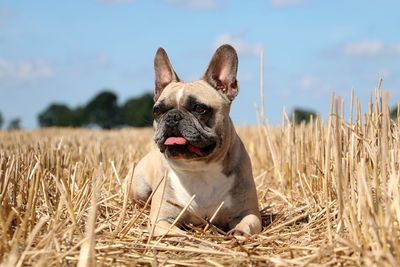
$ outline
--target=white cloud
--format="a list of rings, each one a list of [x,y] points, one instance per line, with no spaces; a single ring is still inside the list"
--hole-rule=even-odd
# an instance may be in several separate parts
[[[321,82],[316,78],[312,76],[308,75],[305,75],[299,82],[300,89],[301,88],[307,90],[313,89],[320,86],[321,84]]]
[[[327,93],[333,91],[333,88],[318,78],[312,75],[305,75],[298,83],[299,88],[305,91],[310,91],[314,93],[318,93],[316,95],[322,95]]]
[[[390,70],[386,68],[380,68],[373,71],[370,71],[362,74],[361,78],[375,83],[380,79],[382,78],[384,82],[385,81],[389,79],[392,79],[393,75],[393,72]]]
[[[256,77],[254,73],[252,72],[251,72],[242,71],[238,73],[238,80],[241,82],[248,81],[252,81],[257,80],[255,79],[259,77]]]
[[[270,0],[270,2],[273,6],[280,7],[284,7],[295,6],[303,3],[305,1],[303,0]]]
[[[94,69],[106,69],[111,67],[113,63],[111,58],[108,54],[104,53],[98,53],[100,54],[88,55],[82,56],[77,58],[78,63],[77,64],[85,66],[85,68]]]
[[[346,44],[343,49],[344,54],[348,56],[361,57],[387,56],[400,56],[400,43],[390,44],[385,44],[378,40],[362,40],[362,41],[350,43]]]
[[[221,45],[225,44],[229,44],[233,46],[239,53],[246,55],[258,56],[260,53],[262,49],[262,45],[259,43],[252,43],[245,40],[243,35],[234,35],[226,33],[220,35],[217,39],[214,46],[218,47]]]
[[[1,31],[2,28],[8,28],[9,26],[8,24],[14,19],[18,16],[18,12],[15,10],[11,8],[5,7],[0,7],[0,41],[6,36],[6,32],[8,31]]]
[[[92,73],[108,71],[115,66],[113,61],[111,57],[106,53],[94,53],[90,54],[77,54],[70,56],[67,63],[59,70],[63,73],[65,72],[74,77],[80,79],[89,73]]]
[[[389,48],[390,51],[392,55],[396,56],[400,56],[400,43],[396,43],[398,44],[391,45]]]
[[[221,0],[163,0],[168,4],[169,4],[180,7],[192,9],[203,10],[213,10],[218,9],[223,6],[222,5]]]
[[[379,69],[377,72],[377,73],[379,76],[379,78],[381,78],[385,80],[386,79],[387,79],[392,76],[392,71],[389,70],[385,68],[381,68],[383,69]]]
[[[13,63],[1,58],[0,59],[0,83],[7,83],[30,82],[50,78],[54,76],[54,69],[50,66],[48,62],[44,60],[34,60],[26,61],[18,63]]]
[[[344,48],[344,53],[349,56],[376,56],[382,53],[383,47],[382,43],[380,41],[374,40],[373,41],[369,40],[364,40],[358,42],[346,44]]]
[[[122,5],[129,4],[135,2],[135,0],[95,0],[99,3],[109,5]]]
[[[4,7],[0,7],[0,18],[7,18],[14,17],[18,14],[17,13],[14,9]]]

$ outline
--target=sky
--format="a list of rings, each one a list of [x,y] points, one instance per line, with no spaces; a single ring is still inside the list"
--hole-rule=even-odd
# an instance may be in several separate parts
[[[398,12],[400,5],[398,0],[369,1],[365,0],[338,0],[334,1],[312,0],[261,0],[244,1],[234,0],[110,0],[28,1],[0,0],[0,111],[7,122],[15,118],[21,118],[21,126],[28,129],[37,127],[37,115],[51,103],[65,103],[72,107],[83,105],[102,89],[111,89],[119,96],[119,103],[153,89],[154,81],[153,60],[157,47],[163,47],[167,52],[174,68],[183,81],[197,80],[205,70],[216,48],[223,43],[229,43],[237,49],[239,58],[238,80],[241,91],[232,104],[231,116],[237,125],[257,124],[256,106],[260,107],[260,52],[264,50],[265,106],[266,117],[271,124],[280,124],[284,110],[289,113],[295,107],[303,107],[315,110],[326,120],[329,109],[330,98],[333,93],[344,98],[346,107],[353,87],[365,112],[371,91],[378,85],[379,78],[383,78],[383,89],[390,91],[390,105],[400,102],[400,18]]]

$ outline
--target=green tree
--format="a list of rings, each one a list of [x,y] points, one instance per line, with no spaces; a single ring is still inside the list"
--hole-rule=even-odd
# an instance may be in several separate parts
[[[82,109],[72,110],[67,106],[68,105],[55,103],[50,105],[42,112],[38,116],[39,125],[42,127],[78,127],[83,125],[82,117],[80,113]]]
[[[3,116],[2,115],[0,111],[0,129],[1,129],[4,122]]]
[[[392,108],[390,112],[390,115],[391,119],[396,120],[397,118],[398,110],[398,106],[396,106]]]
[[[86,105],[73,109],[62,103],[54,103],[50,105],[37,116],[40,127],[78,127],[96,125],[102,128],[108,129],[120,126],[131,126],[140,127],[151,126],[153,121],[152,112],[152,108],[154,103],[152,94],[146,93],[138,97],[127,100],[122,107],[118,106],[116,94],[110,91],[103,91],[98,94],[89,101]]]
[[[19,118],[15,118],[13,119],[9,122],[8,129],[9,130],[17,130],[21,129],[21,119]]]
[[[153,121],[153,116],[152,111],[154,103],[153,96],[151,93],[146,93],[136,98],[128,99],[125,103],[121,108],[119,118],[122,125],[132,126],[137,127],[142,127],[151,126]]]
[[[117,103],[117,95],[110,91],[103,91],[97,95],[88,103],[84,109],[84,121],[89,124],[94,124],[100,126],[101,128],[108,129],[118,126],[118,119],[119,107]]]
[[[316,116],[317,118],[317,113],[314,111],[310,109],[300,108],[294,108],[294,110],[293,110],[291,119],[292,121],[294,116],[294,120],[295,124],[300,124],[304,121],[306,123],[310,122],[311,116],[315,118]]]

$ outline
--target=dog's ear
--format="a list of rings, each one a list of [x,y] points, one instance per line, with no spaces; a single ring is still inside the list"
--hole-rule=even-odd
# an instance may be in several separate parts
[[[202,78],[204,80],[210,84],[210,85],[224,93],[231,102],[235,98],[239,91],[239,88],[236,77],[237,76],[238,60],[237,54],[235,50],[232,46],[226,44],[219,47],[216,51],[212,58],[206,71]]]
[[[164,88],[170,83],[174,81],[176,82],[180,81],[171,64],[169,60],[168,56],[166,52],[163,48],[160,47],[157,51],[156,54],[154,61],[155,77],[155,85],[154,100],[156,101],[161,94]]]

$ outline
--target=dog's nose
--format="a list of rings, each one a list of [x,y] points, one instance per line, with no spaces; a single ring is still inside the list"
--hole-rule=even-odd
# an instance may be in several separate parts
[[[167,114],[166,123],[168,127],[176,127],[179,122],[182,118],[181,113],[177,110],[172,110]]]

